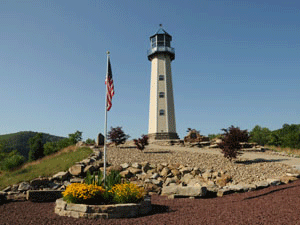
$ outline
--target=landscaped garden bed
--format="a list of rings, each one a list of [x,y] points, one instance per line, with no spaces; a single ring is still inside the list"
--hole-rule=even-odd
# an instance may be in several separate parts
[[[135,217],[148,214],[152,209],[151,205],[151,201],[149,197],[138,203],[132,203],[116,204],[100,205],[96,205],[78,204],[68,203],[61,198],[56,200],[55,213],[61,216],[65,216],[77,218],[89,218],[93,219],[98,218],[124,218]]]

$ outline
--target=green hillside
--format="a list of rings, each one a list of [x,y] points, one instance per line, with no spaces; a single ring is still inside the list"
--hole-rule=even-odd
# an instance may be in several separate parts
[[[26,158],[27,161],[28,157],[28,154],[30,149],[29,147],[28,140],[36,135],[39,132],[26,131],[23,131],[19,132],[10,134],[0,135],[0,147],[2,151],[7,152],[12,152],[10,151],[16,150],[20,152],[20,154]],[[66,137],[61,137],[43,133],[43,145],[47,142],[51,142],[58,141],[65,138]]]

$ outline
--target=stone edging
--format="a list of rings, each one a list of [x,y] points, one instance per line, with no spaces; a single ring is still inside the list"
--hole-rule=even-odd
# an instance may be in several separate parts
[[[61,198],[56,200],[55,213],[61,216],[65,216],[77,218],[86,218],[90,219],[103,218],[107,219],[112,218],[126,218],[139,216],[148,214],[152,210],[151,201],[150,197],[146,197],[143,202],[137,203],[118,204],[102,205],[95,205],[77,204],[67,203]]]

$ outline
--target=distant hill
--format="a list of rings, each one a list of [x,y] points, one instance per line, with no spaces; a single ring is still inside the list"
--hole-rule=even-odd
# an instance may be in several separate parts
[[[28,154],[30,149],[29,147],[28,140],[36,135],[39,132],[26,131],[23,131],[19,132],[10,134],[0,135],[0,144],[3,143],[4,151],[6,152],[10,152],[14,150],[18,150],[22,156],[23,155],[26,159],[27,161],[28,157]],[[43,143],[49,142],[53,142],[58,141],[65,138],[66,137],[61,137],[52,135],[45,133],[43,133]]]

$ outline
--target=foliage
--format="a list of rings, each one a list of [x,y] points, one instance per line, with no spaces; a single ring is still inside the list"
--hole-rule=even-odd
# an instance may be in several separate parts
[[[105,181],[105,185],[108,190],[110,190],[113,186],[121,183],[121,178],[122,178],[119,171],[113,170],[111,170],[109,174],[106,177]]]
[[[248,142],[249,136],[247,130],[240,130],[240,128],[232,126],[227,129],[222,129],[222,131],[224,131],[222,139],[222,141],[219,145],[225,157],[231,160],[234,158],[236,158],[239,153],[240,155],[239,151],[241,148],[240,142]]]
[[[58,172],[67,170],[73,165],[77,162],[84,159],[93,152],[90,148],[85,147],[76,149],[74,145],[63,150],[57,154],[51,155],[44,159],[42,159],[37,163],[26,163],[20,168],[16,170],[12,171],[2,171],[0,178],[0,190],[10,185],[22,182],[22,181],[31,180],[37,177],[42,176],[51,176]],[[69,152],[65,151],[69,149]]]
[[[92,173],[94,174],[92,176],[91,174],[88,170],[86,177],[85,178],[85,183],[87,184],[91,184],[95,185],[102,186],[103,182],[103,175],[101,171],[100,170],[97,172],[97,176],[96,173]]]
[[[217,138],[221,139],[222,138],[222,134],[208,134],[208,138],[211,140]]]
[[[86,139],[85,143],[88,144],[95,144],[95,139],[91,139],[89,138],[87,139]]]
[[[142,135],[142,137],[137,139],[135,139],[133,140],[135,145],[136,145],[137,149],[141,150],[141,151],[145,149],[145,146],[149,144],[148,141],[148,136],[146,135]]]
[[[116,128],[111,127],[111,129],[108,133],[108,140],[111,140],[117,147],[117,145],[125,143],[126,141],[130,136],[125,134],[123,130],[122,131],[122,127],[114,127]]]
[[[69,141],[71,142],[71,146],[73,144],[75,144],[80,141],[82,140],[82,132],[81,132],[77,130],[75,133],[69,134]]]
[[[89,204],[98,204],[102,202],[103,202],[103,193],[106,191],[100,186],[90,184],[72,183],[71,185],[67,186],[65,191],[61,194],[63,194],[63,198],[66,202],[70,203]]]
[[[145,193],[144,189],[139,187],[135,184],[131,183],[125,183],[123,184],[118,184],[112,187],[112,188],[109,192],[113,194],[113,198],[114,202],[119,203],[136,203],[141,201],[144,197]]]
[[[76,133],[70,134],[69,133],[69,138],[65,138],[60,140],[56,142],[49,142],[45,143],[43,147],[44,147],[44,155],[49,155],[54,153],[58,151],[71,145],[73,145],[77,143],[78,141],[82,140],[82,132],[78,131],[74,132]]]
[[[29,161],[33,161],[38,159],[44,156],[44,152],[43,141],[42,142],[43,134],[41,133],[39,133],[34,136],[35,137],[30,138],[28,142],[30,146],[29,157]]]
[[[255,142],[261,145],[267,145],[280,147],[285,148],[300,149],[300,124],[296,125],[297,124],[284,124],[281,129],[271,131],[267,128],[263,128],[257,125],[253,129],[250,133],[250,137],[251,141]]]
[[[256,125],[250,133],[250,140],[251,142],[255,142],[260,145],[267,145],[270,140],[271,131],[267,128],[263,128],[257,125]]]
[[[20,154],[17,150],[15,150],[9,153],[4,153],[0,154],[1,159],[3,159],[0,162],[0,169],[8,171],[20,166],[25,162],[25,157]]]
[[[10,134],[0,135],[0,152],[4,152],[8,153],[14,151],[14,150],[18,150],[22,156],[24,156],[26,160],[29,158],[29,154],[30,148],[28,143],[29,139],[34,137],[37,133],[38,132],[26,131],[21,131],[23,132],[14,133]],[[43,139],[42,141],[44,145],[47,142],[55,142],[62,139],[64,138],[44,133],[43,134]]]

